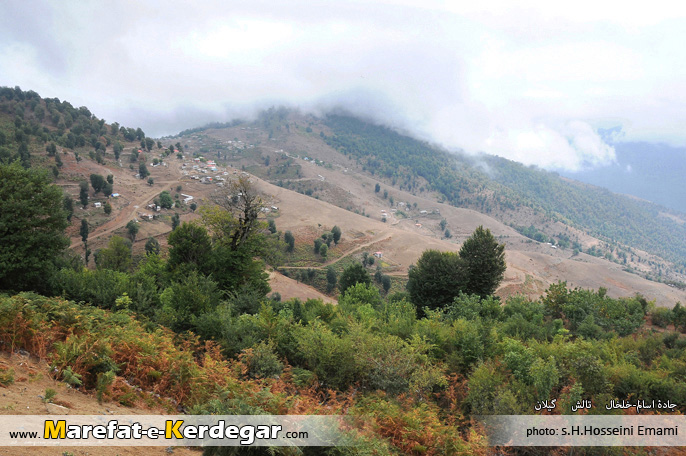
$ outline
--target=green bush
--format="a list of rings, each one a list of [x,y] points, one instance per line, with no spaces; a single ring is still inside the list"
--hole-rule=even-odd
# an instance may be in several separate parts
[[[673,323],[673,313],[672,309],[659,307],[653,310],[650,315],[652,323],[657,326],[665,329],[668,325]]]
[[[15,379],[15,373],[13,369],[0,368],[0,385],[6,387],[14,383]]]
[[[283,370],[283,364],[279,359],[274,350],[274,342],[262,342],[259,343],[255,346],[245,351],[242,356],[243,361],[247,364],[249,375],[254,378],[268,378],[277,376],[281,374]]]

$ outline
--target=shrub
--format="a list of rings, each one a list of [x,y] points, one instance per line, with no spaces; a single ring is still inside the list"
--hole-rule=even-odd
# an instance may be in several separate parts
[[[14,383],[15,379],[15,374],[14,370],[10,368],[11,369],[0,368],[0,385],[4,387],[6,387]]]
[[[662,328],[666,328],[669,324],[673,323],[673,314],[672,309],[659,307],[661,308],[655,308],[651,313],[651,320],[653,324],[657,326]]]
[[[254,378],[268,378],[277,376],[281,374],[283,370],[283,364],[279,359],[274,350],[274,342],[261,342],[251,348],[244,350],[240,357],[241,361],[246,365],[248,375]]]

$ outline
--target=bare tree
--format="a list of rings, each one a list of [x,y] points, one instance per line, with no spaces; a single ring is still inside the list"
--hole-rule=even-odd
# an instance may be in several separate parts
[[[229,213],[232,217],[213,217],[212,227],[216,234],[221,235],[228,244],[232,250],[236,250],[253,234],[262,227],[260,217],[265,207],[261,194],[247,176],[241,176],[237,179],[232,181],[228,185],[217,190],[210,198],[215,204]]]

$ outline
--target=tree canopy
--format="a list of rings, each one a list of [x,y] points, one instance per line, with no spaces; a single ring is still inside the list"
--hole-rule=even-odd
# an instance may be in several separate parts
[[[424,307],[431,309],[443,308],[452,303],[453,299],[461,293],[474,294],[484,297],[491,295],[497,288],[501,281],[506,267],[504,257],[504,245],[497,242],[489,230],[480,226],[474,232],[464,243],[459,253],[451,252],[440,252],[436,250],[428,250],[423,253],[416,264],[409,272],[407,287],[411,300],[422,315]]]
[[[67,214],[63,205],[63,191],[51,183],[46,172],[30,169],[24,169],[18,161],[8,165],[0,164],[0,288],[19,290],[43,290],[61,253],[69,244],[69,240],[62,234],[68,225]]]
[[[128,272],[131,268],[132,264],[131,249],[130,243],[120,236],[114,236],[109,240],[108,247],[98,251],[96,257],[96,264],[98,269],[108,269],[123,272]]]
[[[204,272],[209,261],[209,256],[211,249],[211,241],[206,229],[198,224],[183,222],[181,226],[171,232],[168,237],[169,251],[169,266],[172,270],[183,264],[191,264],[196,268]]]
[[[423,314],[424,307],[431,309],[443,308],[452,302],[454,297],[458,295],[460,290],[464,289],[467,282],[467,274],[465,262],[456,252],[442,252],[435,250],[427,250],[421,256],[414,267],[410,269],[407,287],[411,300],[418,309],[419,314]]]
[[[358,283],[371,284],[372,280],[365,268],[361,263],[354,263],[346,268],[343,272],[339,280],[339,287],[341,294],[345,294],[346,290]]]
[[[490,231],[479,226],[474,232],[463,244],[459,252],[459,256],[465,263],[467,274],[467,283],[464,291],[469,294],[476,294],[483,297],[493,294],[502,280],[506,267],[504,250],[505,244],[499,244]]]

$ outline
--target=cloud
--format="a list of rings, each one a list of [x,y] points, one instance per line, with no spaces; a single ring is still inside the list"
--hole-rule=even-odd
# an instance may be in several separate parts
[[[0,84],[35,90],[42,95],[68,100],[76,106],[86,105],[99,116],[127,125],[140,126],[150,135],[167,135],[211,121],[225,121],[237,116],[253,116],[258,109],[281,104],[316,113],[339,107],[457,150],[492,153],[547,168],[576,170],[614,162],[613,141],[644,140],[686,144],[682,126],[686,121],[686,55],[679,49],[686,38],[685,9],[652,2],[650,8],[612,7],[584,1],[572,9],[549,2],[482,2],[467,5],[438,2],[387,1],[375,3],[355,1],[325,3],[254,1],[188,3],[126,0],[104,4],[50,1],[28,2],[12,0],[5,3],[0,21]],[[620,126],[623,136],[605,137],[596,131]]]
[[[575,119],[556,129],[543,124],[534,125],[528,128],[521,129],[513,128],[496,132],[487,138],[482,149],[489,154],[504,156],[528,165],[536,165],[543,168],[576,171],[613,163],[616,159],[615,151],[613,147],[606,144],[589,124]]]

